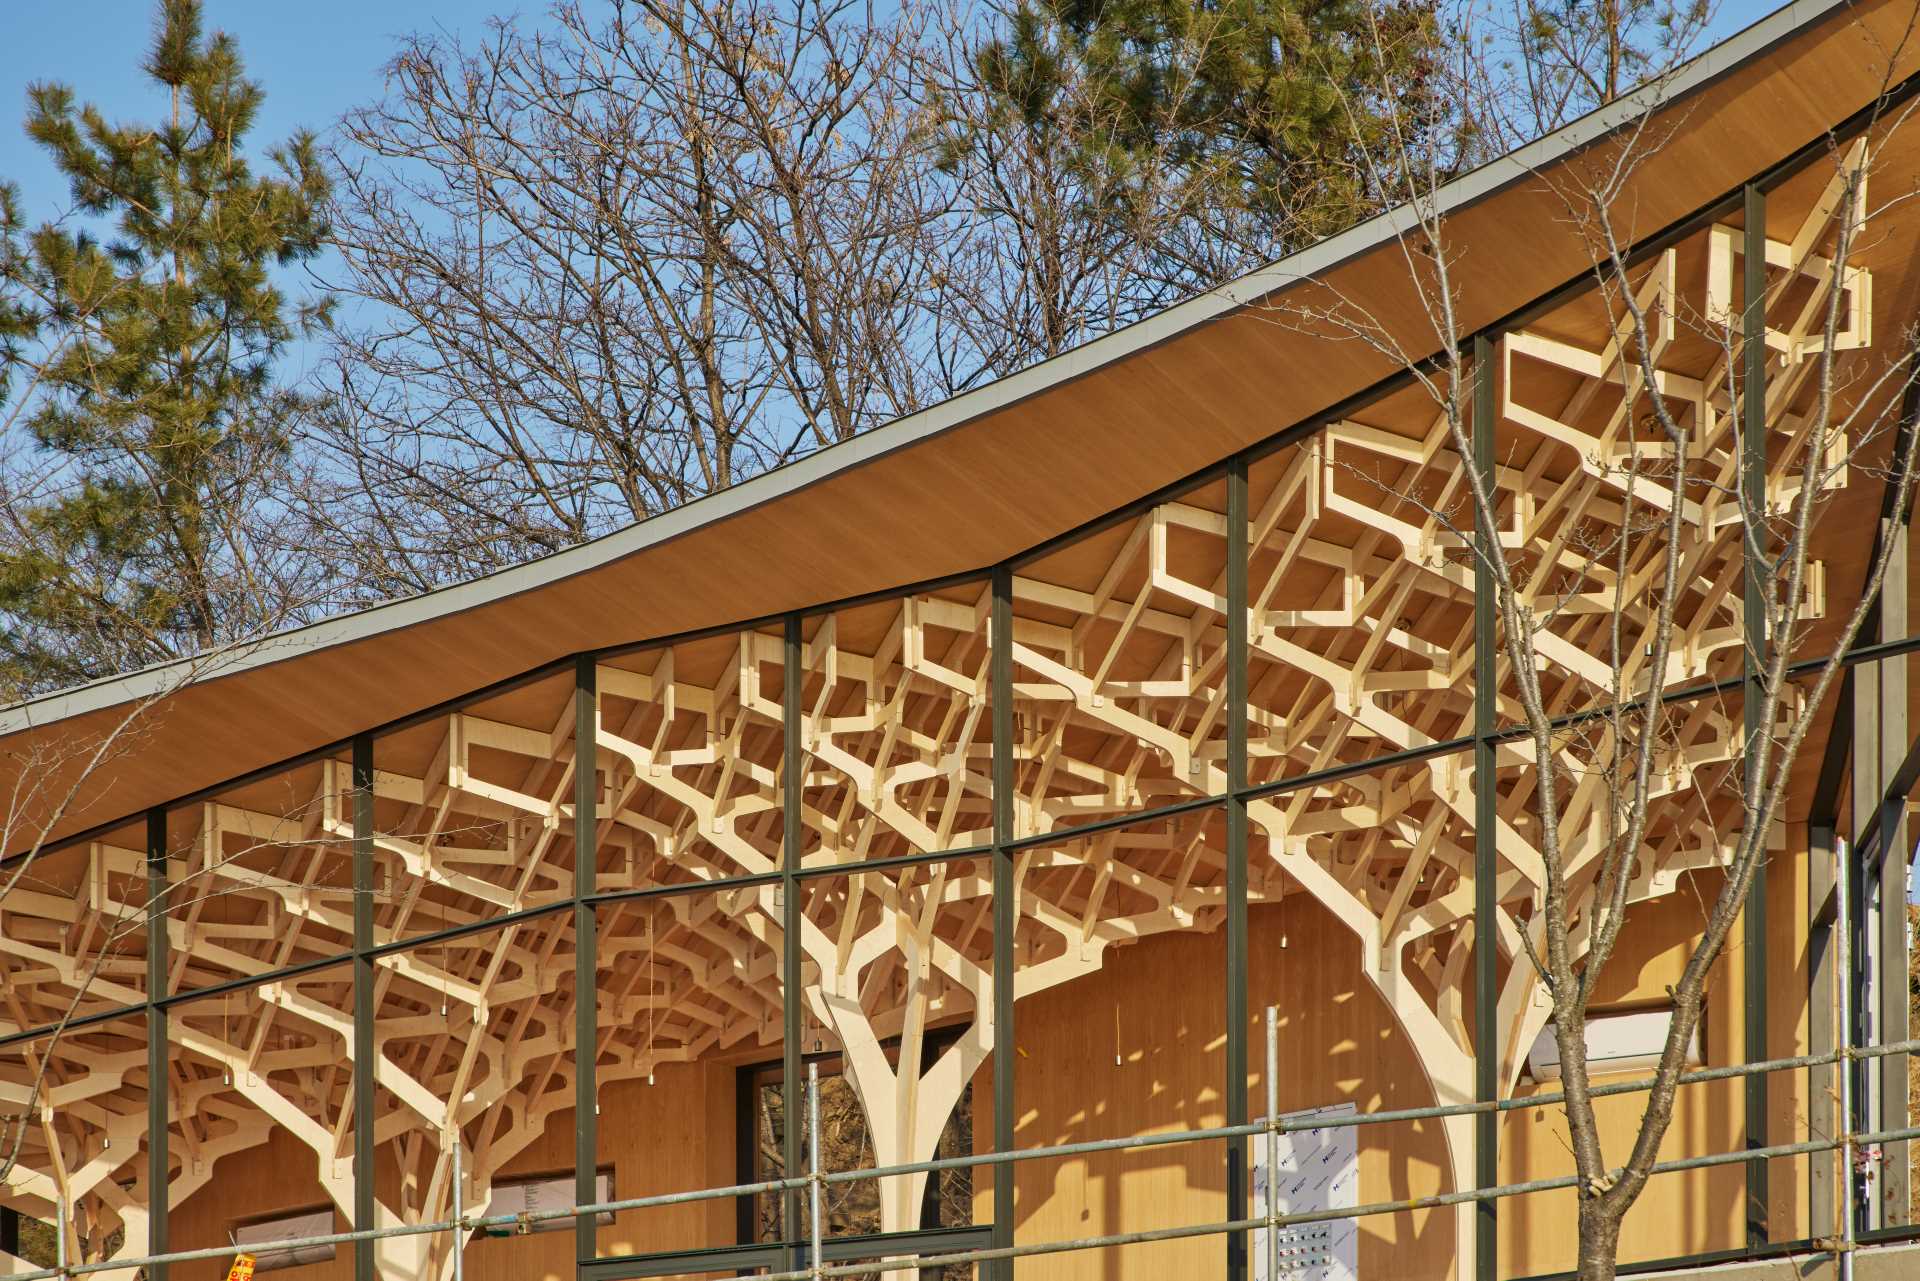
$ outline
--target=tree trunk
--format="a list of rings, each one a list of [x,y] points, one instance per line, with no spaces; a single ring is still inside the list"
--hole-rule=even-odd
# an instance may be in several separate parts
[[[1580,1202],[1578,1225],[1578,1251],[1577,1274],[1581,1281],[1614,1281],[1621,1220],[1606,1205],[1604,1198],[1587,1197],[1583,1195]]]

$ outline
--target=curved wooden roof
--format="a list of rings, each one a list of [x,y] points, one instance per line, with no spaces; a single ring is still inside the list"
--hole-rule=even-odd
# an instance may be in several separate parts
[[[1359,342],[1336,342],[1275,320],[1271,305],[1322,287],[1336,288],[1374,316],[1406,316],[1405,348],[1432,349],[1390,212],[1258,272],[1062,356],[685,507],[586,544],[482,579],[287,632],[237,651],[168,696],[126,753],[53,829],[55,840],[281,762],[581,651],[695,631],[984,568],[1110,512],[1282,430],[1311,422],[1375,389],[1397,369]],[[1635,237],[1649,237],[1719,204],[1746,181],[1797,154],[1920,68],[1913,0],[1801,0],[1699,57],[1676,80],[1615,104],[1445,187],[1440,200],[1451,221],[1463,332],[1491,326],[1590,274],[1588,247],[1578,234],[1544,234],[1565,218],[1553,179],[1605,160],[1624,130],[1647,120],[1669,134],[1634,174]],[[61,769],[70,752],[184,676],[177,664],[98,682],[0,712],[0,742],[11,769]]]

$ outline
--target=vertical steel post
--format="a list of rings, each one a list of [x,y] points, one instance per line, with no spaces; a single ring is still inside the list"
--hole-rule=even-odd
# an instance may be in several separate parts
[[[1495,723],[1497,691],[1496,583],[1490,558],[1502,553],[1494,533],[1497,511],[1477,511],[1474,589],[1475,700],[1474,741],[1474,818],[1475,1100],[1492,1103],[1500,1094],[1496,926],[1498,869]],[[1473,338],[1472,463],[1490,497],[1494,491],[1494,361],[1492,341],[1484,333]],[[1490,1281],[1497,1276],[1497,1199],[1487,1198],[1476,1203],[1474,1253],[1476,1279]],[[1498,1185],[1497,1115],[1490,1111],[1475,1115],[1475,1180],[1480,1190]]]
[[[990,589],[990,665],[992,742],[991,799],[993,819],[993,969],[993,1151],[1006,1152],[1014,1149],[1015,1084],[1018,1056],[1015,1046],[1015,865],[1007,843],[1013,839],[1014,757],[1012,691],[1012,571],[1005,564],[994,569]],[[991,1247],[1003,1249],[1014,1246],[1015,1168],[1007,1161],[993,1165]],[[1015,1274],[1014,1259],[989,1260],[984,1274],[988,1281],[1011,1281]]]
[[[1904,1041],[1909,1035],[1910,990],[1907,903],[1913,836],[1906,814],[1907,796],[1897,790],[1909,743],[1907,657],[1896,657],[1878,662],[1879,672],[1878,853],[1873,872],[1878,878],[1877,956],[1875,1031],[1881,1045]],[[1889,557],[1879,596],[1878,636],[1881,641],[1905,640],[1909,627],[1907,525],[1897,512],[1882,522],[1881,538]],[[1885,1228],[1910,1222],[1910,1143],[1895,1140],[1881,1145],[1878,1221]],[[1879,1058],[1878,1129],[1901,1130],[1909,1125],[1909,1055],[1891,1054]]]
[[[1247,462],[1243,455],[1230,461],[1226,476],[1226,522],[1227,526],[1225,708],[1227,723],[1226,873],[1225,932],[1226,961],[1226,1122],[1230,1127],[1246,1124],[1248,1107],[1248,812],[1244,792],[1247,786],[1248,560]],[[1227,1143],[1227,1216],[1230,1221],[1247,1218],[1248,1145],[1242,1137]],[[1226,1234],[1228,1281],[1239,1281],[1249,1273],[1248,1234],[1243,1231]]]
[[[1771,735],[1770,706],[1762,675],[1767,658],[1764,558],[1768,541],[1768,501],[1766,481],[1765,194],[1757,184],[1748,184],[1744,190],[1743,327],[1741,346],[1741,503],[1744,525],[1743,574],[1745,795],[1758,796],[1765,782],[1757,777],[1763,735]],[[1767,1058],[1767,971],[1766,904],[1767,866],[1763,839],[1743,912],[1744,1012],[1743,1054],[1749,1063]],[[1768,1168],[1765,1159],[1754,1159],[1746,1165],[1747,1238],[1750,1245],[1763,1245],[1769,1240]],[[1747,1075],[1744,1086],[1746,1146],[1753,1150],[1767,1145],[1769,1077],[1758,1073]]]
[[[783,811],[782,909],[783,929],[782,974],[783,1054],[782,1059],[782,1177],[792,1177],[801,1163],[803,1119],[792,1095],[801,1075],[803,1005],[799,988],[802,959],[802,930],[799,873],[802,851],[803,762],[801,732],[802,666],[804,658],[801,618],[792,614],[785,619],[783,667]],[[798,1239],[799,1193],[791,1190],[781,1197],[782,1237],[790,1243],[786,1265],[788,1271],[798,1266],[791,1243]]]
[[[1265,1230],[1267,1267],[1265,1281],[1279,1281],[1280,1245],[1279,1241],[1277,1195],[1279,1168],[1279,1114],[1277,1008],[1269,1004],[1265,1012],[1266,1048],[1266,1151]]]
[[[374,762],[372,737],[364,733],[355,736],[351,746],[353,925],[353,1089],[353,1229],[364,1230],[376,1227],[375,1168],[375,1088],[376,1052],[374,1000],[375,966],[369,953],[374,944],[373,925]],[[356,1281],[376,1281],[374,1241],[363,1238],[354,1242],[354,1274]]]
[[[1842,1124],[1840,1153],[1839,1262],[1841,1281],[1851,1281],[1855,1224],[1854,1189],[1854,1135],[1853,1097],[1854,1062],[1849,1058],[1841,1061],[1839,1074],[1839,1099]],[[1836,931],[1840,985],[1839,1022],[1843,1046],[1850,1049],[1854,1046],[1853,1027],[1852,941],[1853,914],[1851,864],[1853,853],[1850,843],[1839,848],[1837,862]]]
[[[597,1199],[598,1138],[597,1061],[598,1023],[597,980],[597,919],[591,897],[597,890],[598,834],[597,734],[598,730],[597,661],[590,655],[581,655],[575,664],[574,891],[575,956],[574,961],[575,1015],[575,1206],[593,1204]],[[589,1264],[597,1255],[597,1215],[575,1215],[575,1248],[578,1264]]]
[[[1866,1044],[1863,1025],[1872,988],[1865,971],[1872,951],[1866,943],[1871,921],[1868,900],[1872,878],[1870,861],[1882,832],[1875,835],[1873,842],[1863,843],[1860,838],[1873,827],[1885,782],[1880,776],[1881,663],[1865,662],[1855,665],[1850,672],[1853,691],[1849,836],[1840,853],[1841,924],[1836,931],[1844,936],[1844,952],[1839,963],[1839,981],[1845,993],[1841,1031],[1844,1046]],[[1849,1132],[1859,1129],[1866,1116],[1870,1079],[1876,1069],[1873,1061],[1847,1060],[1838,1067],[1843,1078],[1844,1124]],[[1843,1164],[1844,1202],[1850,1225],[1862,1208],[1853,1187],[1862,1174],[1850,1161]],[[1877,609],[1868,620],[1869,636],[1877,638]]]
[[[148,810],[146,828],[146,996],[148,1152],[147,1172],[148,1220],[148,1253],[159,1254],[168,1251],[169,1225],[169,1039],[167,1010],[157,1003],[166,995],[170,962],[167,911],[167,871],[168,815],[162,808]],[[146,1268],[148,1281],[167,1281],[169,1265],[163,1262]]]

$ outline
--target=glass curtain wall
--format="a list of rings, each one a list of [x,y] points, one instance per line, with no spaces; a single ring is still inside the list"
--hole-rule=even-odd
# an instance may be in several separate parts
[[[423,1224],[463,1209],[521,1213],[782,1177],[1237,1124],[1268,1110],[1377,1112],[1556,1090],[1549,1008],[1531,962],[1548,851],[1558,848],[1585,931],[1605,863],[1623,740],[1596,712],[1648,680],[1647,592],[1670,558],[1683,562],[1645,840],[1620,863],[1627,915],[1591,1012],[1630,1048],[1662,1019],[1740,829],[1750,667],[1740,523],[1725,498],[1750,415],[1724,331],[1748,227],[1730,213],[1637,260],[1626,283],[1656,320],[1657,352],[1624,340],[1606,299],[1577,298],[1475,342],[1460,403],[1404,386],[992,573],[565,664],[174,809],[153,832],[135,826],[41,856],[5,887],[0,1081],[24,1136],[15,1210],[44,1219],[69,1183],[75,1257],[112,1258],[136,1227],[157,1244],[247,1244],[302,1275],[447,1276],[455,1248],[474,1276],[747,1275],[805,1263],[804,1197],[776,1192],[609,1213],[582,1233],[537,1225],[298,1256],[269,1248],[293,1227]],[[1764,930],[1738,928],[1710,975],[1694,1060],[1704,1067],[1904,1035],[1908,826],[1889,789],[1909,783],[1906,657],[1858,666],[1831,714],[1829,762],[1797,763],[1763,877]],[[1260,1135],[830,1184],[824,1227],[830,1257],[898,1260],[990,1245],[1052,1247],[1090,1236],[1320,1207],[1267,1175]],[[1490,1131],[1501,1181],[1564,1174],[1568,1143],[1553,1107],[1512,1107],[1493,1124],[1429,1119],[1290,1135],[1283,1163],[1321,1154],[1344,1173],[1310,1195],[1358,1204],[1471,1187]],[[1821,1161],[1799,1158],[1659,1177],[1627,1225],[1627,1261],[1823,1235]],[[1704,1153],[1831,1132],[1820,1085],[1778,1076],[1753,1104],[1738,1081],[1685,1086],[1662,1153]],[[1427,1209],[1284,1237],[1287,1250],[1350,1253],[1359,1269],[1438,1277],[1466,1249],[1473,1213]],[[1804,341],[1820,202],[1788,183],[1767,223],[1767,348]],[[1049,1274],[1185,1268],[1250,1276],[1263,1233],[1057,1254]],[[1498,1275],[1565,1268],[1567,1192],[1499,1207]],[[1837,989],[1820,888],[1843,841],[1853,867],[1854,1025],[1820,1029],[1817,992]],[[1512,670],[1482,557],[1493,539],[1537,617],[1534,671]],[[1811,385],[1776,354],[1760,465],[1782,486]],[[1861,556],[1829,538],[1803,654],[1833,640],[1833,601],[1859,594]],[[1900,1229],[1907,1151],[1894,1144],[1868,1164],[1863,1230]],[[1635,537],[1660,478],[1697,470],[1678,550]],[[1903,1061],[1857,1073],[1856,1122],[1890,1126],[1908,1115]],[[1645,413],[1653,394],[1695,434],[1685,469],[1633,470],[1659,453]],[[1530,701],[1554,720],[1546,774],[1522,733]],[[800,1081],[821,1077],[821,1150],[809,1152]],[[1610,1151],[1630,1139],[1638,1099],[1604,1104]],[[1912,620],[1893,597],[1866,641],[1905,640]],[[77,1100],[64,1127],[27,1114],[41,1097]],[[1494,502],[1476,523],[1466,481],[1478,469]],[[1596,1070],[1617,1083],[1646,1069],[1625,1052]],[[169,1214],[150,1213],[155,1172],[169,1181]],[[1279,1013],[1270,1073],[1262,1013]]]

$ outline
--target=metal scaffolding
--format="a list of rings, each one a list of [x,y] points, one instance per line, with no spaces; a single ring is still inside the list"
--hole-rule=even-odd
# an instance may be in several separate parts
[[[821,1170],[818,1065],[808,1064],[805,1117],[807,1172],[777,1179],[510,1214],[467,1216],[456,1192],[452,1219],[274,1240],[273,1251],[347,1244],[362,1252],[376,1240],[445,1233],[454,1236],[453,1277],[462,1277],[463,1236],[494,1227],[526,1231],[536,1223],[567,1218],[590,1225],[598,1215],[763,1194],[806,1196],[808,1233],[801,1264],[782,1271],[745,1273],[730,1281],[812,1281],[962,1265],[1261,1230],[1266,1230],[1269,1276],[1277,1275],[1278,1230],[1305,1225],[1466,1204],[1496,1203],[1504,1198],[1578,1187],[1578,1175],[1566,1175],[1344,1207],[1281,1214],[1269,1195],[1266,1213],[1170,1227],[950,1252],[830,1263],[825,1258],[824,1197],[827,1186],[895,1176],[986,1167],[1011,1170],[1017,1162],[1050,1160],[1096,1153],[1211,1142],[1243,1143],[1261,1135],[1268,1188],[1277,1186],[1282,1134],[1464,1116],[1490,1116],[1562,1103],[1563,1093],[1384,1111],[1288,1118],[1277,1112],[1277,1008],[1266,1009],[1267,1116],[1245,1123],[952,1157],[843,1171]],[[1651,1175],[1839,1151],[1848,1171],[1855,1153],[1871,1145],[1920,1140],[1920,1126],[1857,1132],[1844,1123],[1838,1136],[1737,1149],[1656,1162]],[[1683,1085],[1842,1065],[1842,1083],[1855,1063],[1920,1052],[1920,1039],[1690,1071],[1676,1078]],[[49,1281],[232,1256],[241,1251],[228,1245],[88,1263],[70,1263],[66,1257],[66,1202],[58,1202],[57,1266],[13,1273],[10,1281]],[[1816,1243],[1816,1252],[1837,1255],[1844,1277],[1851,1273],[1856,1180],[1841,1181],[1837,1234]],[[1656,1082],[1647,1078],[1593,1086],[1595,1098],[1647,1092]]]

